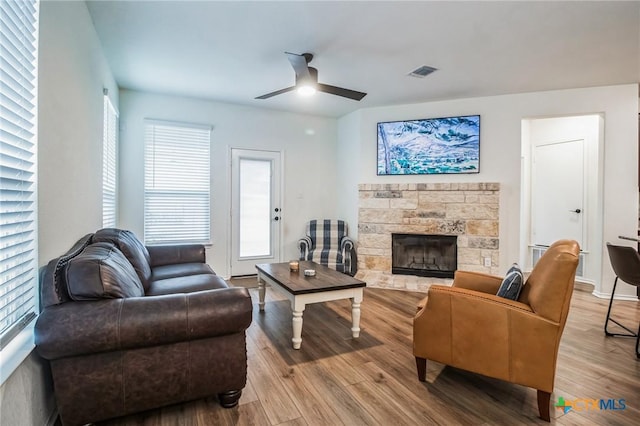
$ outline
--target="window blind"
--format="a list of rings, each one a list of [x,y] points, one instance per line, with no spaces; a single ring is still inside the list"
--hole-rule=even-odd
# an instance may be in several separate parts
[[[117,163],[118,115],[108,96],[105,89],[104,99],[103,126],[103,176],[102,199],[103,228],[112,228],[116,227],[117,217]]]
[[[33,0],[15,1],[2,0],[0,4],[0,120],[0,315],[0,347],[1,349],[35,317],[37,279],[36,177],[36,63],[38,2]]]
[[[146,120],[145,125],[145,157],[144,224],[145,242],[150,245],[165,243],[208,243],[210,239],[210,141],[211,127],[188,124]]]

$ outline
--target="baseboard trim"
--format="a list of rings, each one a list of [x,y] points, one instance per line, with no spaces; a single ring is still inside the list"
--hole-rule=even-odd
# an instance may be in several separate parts
[[[595,290],[595,286],[593,283],[586,281],[576,279],[574,283],[574,290],[591,293]]]
[[[630,301],[637,301],[639,300],[637,296],[635,295],[616,295],[613,300]],[[594,290],[592,293],[593,296],[604,299],[610,299],[611,297],[611,293],[605,293],[599,292]]]

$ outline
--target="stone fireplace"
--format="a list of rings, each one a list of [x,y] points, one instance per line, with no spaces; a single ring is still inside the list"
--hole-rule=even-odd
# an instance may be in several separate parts
[[[400,274],[444,278],[453,278],[457,265],[457,251],[456,236],[413,234],[402,234],[392,233],[392,274]]]
[[[499,270],[499,207],[500,183],[409,183],[405,184],[359,184],[358,246],[358,277],[366,281],[368,286],[426,291],[431,284],[450,284],[452,280],[446,277],[430,277],[401,274],[393,274],[393,234],[417,234],[455,237],[456,269],[497,274]],[[425,270],[432,261],[429,254],[416,256],[416,264],[423,263]]]

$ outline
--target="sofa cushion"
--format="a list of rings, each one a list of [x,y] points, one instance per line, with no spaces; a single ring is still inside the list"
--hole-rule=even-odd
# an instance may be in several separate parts
[[[524,284],[523,274],[518,264],[514,263],[508,271],[503,280],[499,289],[497,293],[498,296],[513,300],[518,300],[521,291]]]
[[[208,264],[204,263],[180,263],[182,264],[177,264],[157,266],[152,269],[151,281],[154,281],[183,276],[205,274],[215,274]]]
[[[153,296],[180,293],[190,293],[199,291],[223,288],[229,288],[228,284],[221,278],[214,274],[199,274],[151,281],[149,287],[146,291],[146,296]]]
[[[151,275],[150,261],[150,257],[147,249],[144,245],[131,231],[112,228],[105,228],[96,232],[93,237],[93,242],[112,242],[122,252],[132,265],[136,272],[145,289],[147,289]]]
[[[69,261],[64,272],[67,289],[69,296],[72,300],[79,301],[93,300],[109,298],[117,298],[138,297],[144,295],[144,289],[134,269],[127,259],[117,248],[113,243],[99,242],[88,246],[77,256]]]

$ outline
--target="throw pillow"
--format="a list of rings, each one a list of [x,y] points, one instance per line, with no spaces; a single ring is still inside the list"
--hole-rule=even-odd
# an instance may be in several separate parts
[[[144,296],[144,289],[133,267],[126,258],[113,243],[102,242],[89,245],[77,256],[69,261],[65,269],[64,276],[69,296],[72,300],[79,301],[96,300],[108,298],[123,298]]]
[[[503,280],[499,289],[497,293],[498,296],[513,300],[517,300],[524,284],[524,279],[523,274],[518,264],[514,263],[508,271]]]

